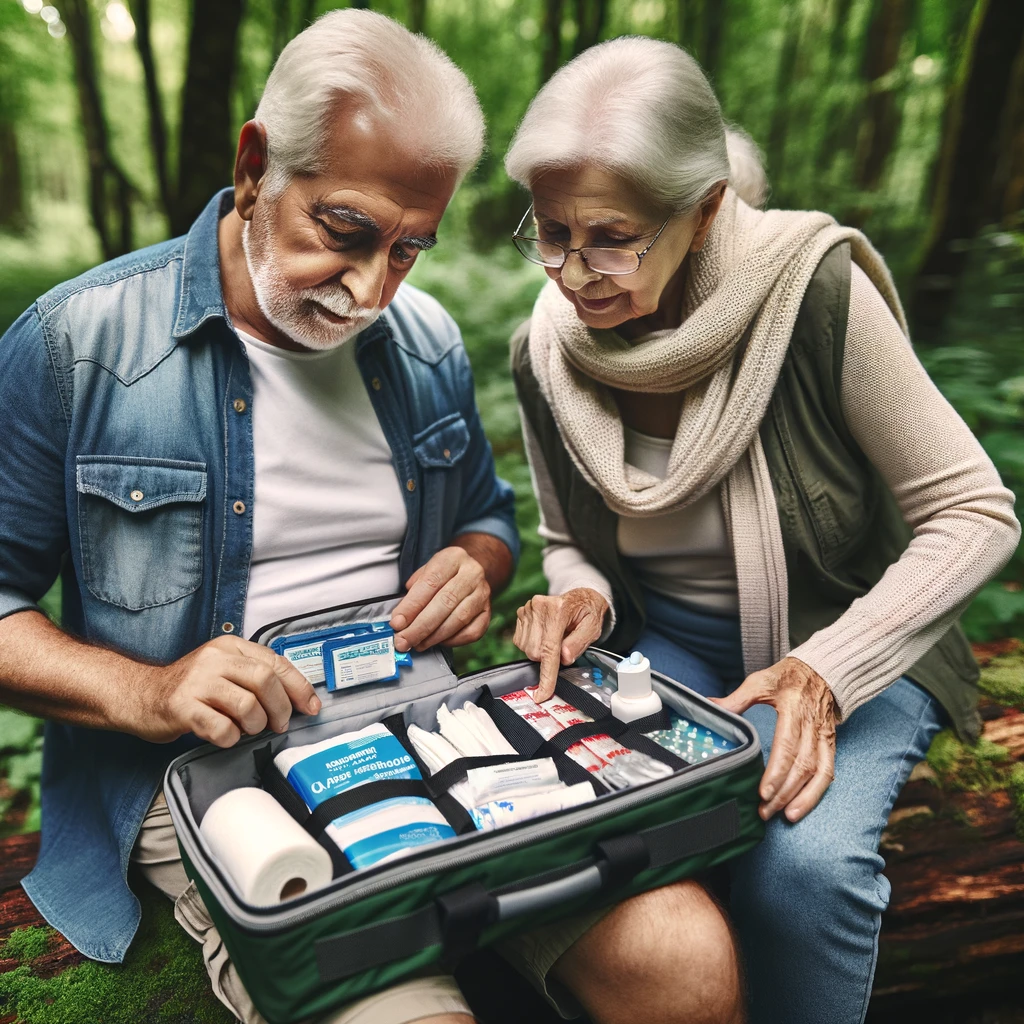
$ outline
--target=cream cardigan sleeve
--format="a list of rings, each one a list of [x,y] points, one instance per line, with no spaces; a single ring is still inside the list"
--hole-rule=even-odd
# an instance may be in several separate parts
[[[848,329],[841,385],[841,407],[852,435],[889,486],[913,535],[908,547],[868,593],[856,600],[840,618],[789,653],[821,674],[833,692],[843,719],[900,676],[942,636],[980,588],[996,575],[1014,553],[1021,531],[1013,511],[1014,495],[1002,485],[996,469],[972,433],[928,377],[885,302],[861,269],[853,266]]]
[[[540,515],[539,533],[547,542],[543,552],[543,571],[548,581],[550,594],[559,595],[573,589],[584,587],[595,590],[607,601],[609,608],[600,640],[606,640],[615,627],[615,613],[611,586],[605,576],[587,560],[583,552],[575,543],[570,533],[540,446],[520,406],[520,418],[533,489],[537,499]]]

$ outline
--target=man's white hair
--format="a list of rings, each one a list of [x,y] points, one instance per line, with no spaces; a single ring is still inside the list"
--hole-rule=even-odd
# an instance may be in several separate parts
[[[274,65],[254,117],[266,130],[268,154],[268,190],[273,193],[284,188],[294,175],[320,171],[325,139],[336,119],[367,114],[388,121],[399,119],[403,136],[429,166],[456,169],[460,181],[476,164],[483,149],[484,119],[473,87],[463,72],[434,43],[381,14],[361,9],[345,9],[328,12],[288,43]]]
[[[504,162],[509,176],[527,188],[546,170],[595,164],[633,181],[646,196],[672,212],[683,212],[701,201],[718,182],[727,180],[746,202],[759,207],[767,196],[767,182],[755,143],[742,131],[726,126],[715,93],[694,57],[674,44],[643,37],[621,37],[589,48],[558,71],[534,98],[518,128]]]

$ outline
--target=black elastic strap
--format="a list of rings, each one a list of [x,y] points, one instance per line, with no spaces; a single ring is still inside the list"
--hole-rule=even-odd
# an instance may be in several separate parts
[[[309,833],[315,836],[322,831],[335,819],[351,812],[381,801],[398,797],[418,797],[429,798],[423,781],[416,779],[381,779],[361,784],[329,798],[320,804],[313,810],[304,826]]]
[[[599,864],[607,888],[614,888],[624,885],[650,866],[650,853],[643,836],[639,834],[630,834],[599,841],[596,845],[600,857]]]
[[[671,720],[669,710],[663,706],[658,712],[640,719],[635,719],[628,724],[634,731],[643,734],[671,729]]]
[[[436,898],[443,949],[441,966],[449,970],[464,956],[477,948],[481,934],[486,927],[496,921],[498,916],[498,905],[496,900],[481,883],[476,882],[441,895]]]
[[[429,769],[419,756],[408,736],[408,730],[402,713],[398,712],[385,719],[382,723],[398,740],[413,759],[423,779],[427,794],[458,836],[475,831],[475,826],[466,809],[446,791],[434,792],[431,783],[431,775]]]

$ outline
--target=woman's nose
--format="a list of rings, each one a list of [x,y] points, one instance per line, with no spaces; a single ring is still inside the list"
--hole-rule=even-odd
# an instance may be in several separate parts
[[[568,255],[561,269],[561,280],[566,287],[574,291],[578,290],[588,283],[598,279],[602,276],[593,271],[587,266],[580,253],[574,252]]]

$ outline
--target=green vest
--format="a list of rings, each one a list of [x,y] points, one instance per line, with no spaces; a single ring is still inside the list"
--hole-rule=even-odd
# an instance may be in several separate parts
[[[912,535],[889,489],[850,434],[841,412],[840,389],[850,288],[850,249],[844,242],[824,257],[809,284],[794,326],[791,343],[760,431],[778,509],[788,573],[790,644],[795,648],[817,631],[835,622],[857,597],[865,595],[906,548]],[[520,405],[540,446],[570,532],[589,561],[609,579],[618,618],[608,645],[612,650],[628,650],[646,624],[641,586],[617,547],[617,518],[577,469],[561,441],[559,431],[529,363],[529,321],[519,328],[511,341],[511,364]],[[956,623],[905,673],[942,703],[960,736],[973,742],[980,733],[976,684],[979,672],[962,629]]]

